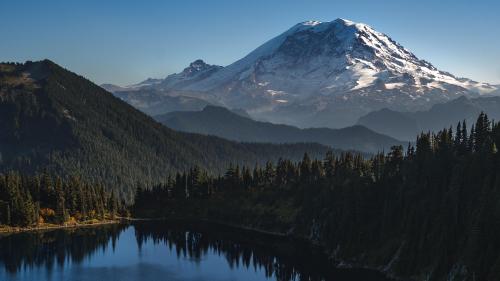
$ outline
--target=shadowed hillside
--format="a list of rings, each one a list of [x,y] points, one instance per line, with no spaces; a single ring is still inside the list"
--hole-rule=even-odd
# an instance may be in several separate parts
[[[286,125],[279,125],[266,122],[255,121],[251,119],[237,114],[223,107],[207,106],[201,111],[185,111],[173,112],[155,117],[158,121],[175,130],[218,136],[232,140],[255,142],[287,143],[302,142],[313,142],[331,146],[339,149],[363,151],[373,153],[388,149],[392,146],[401,144],[403,143],[395,139],[372,131],[362,126],[356,126],[339,129],[318,128],[304,129]]]
[[[195,165],[206,168],[213,172],[220,172],[222,167],[227,165],[231,162],[252,165],[270,160],[276,161],[280,157],[290,157],[298,160],[305,151],[317,155],[326,151],[327,147],[313,144],[279,145],[237,143],[217,138],[176,132],[165,127],[86,79],[62,68],[51,61],[46,60],[39,62],[28,62],[24,64],[0,64],[0,166],[0,171],[12,169],[30,173],[43,169],[62,175],[82,175],[85,179],[102,181],[120,190],[126,197],[131,198],[133,188],[138,181],[149,185],[164,178],[165,172],[183,170]]]

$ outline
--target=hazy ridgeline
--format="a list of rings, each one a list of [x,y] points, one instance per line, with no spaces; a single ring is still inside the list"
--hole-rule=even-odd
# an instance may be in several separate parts
[[[309,143],[289,144],[245,143],[233,142],[217,137],[177,132],[165,127],[86,79],[67,70],[48,60],[37,62],[28,62],[24,64],[0,64],[0,140],[0,173],[14,170],[29,174],[45,172],[63,177],[72,176],[80,177],[87,183],[104,185],[109,189],[114,189],[116,194],[131,201],[137,183],[151,185],[162,181],[167,171],[182,171],[197,165],[215,174],[222,172],[231,162],[250,165],[257,163],[262,164],[269,160],[275,161],[284,156],[298,161],[305,151],[317,157],[323,154],[330,148],[322,145]]]
[[[93,3],[82,1],[60,5],[27,0],[0,4],[1,31],[0,61],[0,281],[64,280],[177,281],[237,280],[242,281],[390,281],[500,281],[500,151],[500,81],[497,73],[500,17],[494,12],[500,5],[492,2],[452,5],[425,0],[404,5],[374,1],[363,3],[324,1],[296,3],[285,1],[200,1],[194,5],[179,3]],[[314,20],[298,21],[306,14],[322,17],[350,16],[371,21],[372,25],[340,18],[325,22]],[[418,56],[401,44],[417,42]],[[277,35],[269,36],[291,22],[298,22]],[[44,57],[51,58],[80,72],[71,71]],[[439,66],[422,58],[440,58]],[[443,57],[438,46],[447,46]],[[186,58],[198,57],[187,65]],[[6,62],[25,58],[27,62]]]

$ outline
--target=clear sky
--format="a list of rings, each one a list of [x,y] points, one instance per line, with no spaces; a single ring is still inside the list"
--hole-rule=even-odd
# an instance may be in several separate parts
[[[410,1],[356,0],[330,1],[312,0],[307,1],[249,0],[167,0],[163,1],[91,0],[50,0],[44,1],[0,0],[0,61],[20,61],[48,58],[100,84],[106,82],[124,85],[138,82],[148,77],[162,78],[169,74],[180,71],[192,61],[200,58],[211,64],[227,65],[242,57],[263,43],[299,22],[310,20],[330,21],[340,17],[368,24],[381,32],[385,33],[421,58],[429,61],[442,70],[448,71],[460,77],[468,77],[476,80],[500,84],[500,0],[420,0]]]

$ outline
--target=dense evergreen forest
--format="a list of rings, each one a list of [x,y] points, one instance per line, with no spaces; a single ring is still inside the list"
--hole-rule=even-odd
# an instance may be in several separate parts
[[[313,160],[307,155],[298,163],[282,159],[275,164],[269,162],[263,167],[249,167],[231,166],[223,176],[213,177],[203,169],[196,167],[169,177],[165,183],[148,189],[137,188],[135,204],[132,209],[134,215],[140,217],[190,218],[214,221],[282,233],[304,238],[324,246],[336,262],[374,267],[401,277],[412,277],[419,280],[497,280],[500,275],[500,155],[496,150],[500,142],[500,123],[492,122],[482,113],[469,130],[465,122],[460,122],[455,129],[446,129],[436,133],[422,133],[414,145],[407,148],[395,145],[388,154],[380,153],[369,159],[350,153],[339,154],[327,153],[323,160]]]
[[[497,150],[500,140],[500,124],[491,121],[483,113],[471,127],[462,122],[455,128],[420,135],[413,147],[394,146],[387,154],[381,153],[368,159],[355,153],[327,152],[327,147],[314,144],[280,145],[237,143],[218,138],[172,131],[136,110],[89,81],[48,61],[22,64],[0,64],[0,180],[0,218],[2,225],[31,226],[40,223],[63,223],[105,218],[126,210],[117,198],[136,199],[131,209],[134,216],[203,219],[287,234],[307,239],[323,246],[334,260],[348,264],[371,266],[398,276],[429,280],[497,280],[500,273],[500,156]],[[223,176],[214,176],[223,171],[228,167]]]
[[[0,63],[0,173],[13,170],[32,175],[46,170],[59,176],[76,175],[89,182],[104,184],[107,188],[112,188],[122,197],[132,200],[137,181],[150,185],[162,181],[166,171],[181,171],[195,165],[202,167],[213,173],[221,173],[230,162],[245,164],[264,163],[268,160],[276,161],[281,155],[298,161],[305,151],[317,156],[324,154],[328,147],[317,144],[293,144],[275,145],[232,142],[221,138],[182,133],[170,130],[83,77],[69,71],[48,60],[36,62],[28,62],[24,64]]]
[[[45,173],[33,176],[27,176],[14,172],[0,174],[0,224],[12,226],[35,226],[46,223],[59,224],[72,224],[96,219],[100,220],[109,219],[114,219],[118,213],[126,213],[125,204],[119,201],[114,192],[108,193],[101,185],[87,184],[81,181],[77,176],[64,180],[60,177],[53,177]]]

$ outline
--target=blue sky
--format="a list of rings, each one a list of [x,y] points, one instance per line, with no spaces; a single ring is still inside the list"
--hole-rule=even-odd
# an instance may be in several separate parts
[[[442,70],[448,71],[460,77],[466,77],[485,82],[500,83],[500,1],[490,0],[468,1],[464,0],[376,1],[362,0],[344,1],[331,1],[225,0],[140,1],[88,0],[75,1],[50,0],[44,1],[0,0],[0,61],[21,61],[48,58],[98,83],[108,82],[122,85],[138,82],[148,77],[162,78],[169,74],[180,71],[192,61],[200,58],[211,64],[227,65],[242,57],[263,43],[301,21],[310,20],[330,21],[339,17],[369,24],[379,31],[385,33],[421,58],[429,61]]]

